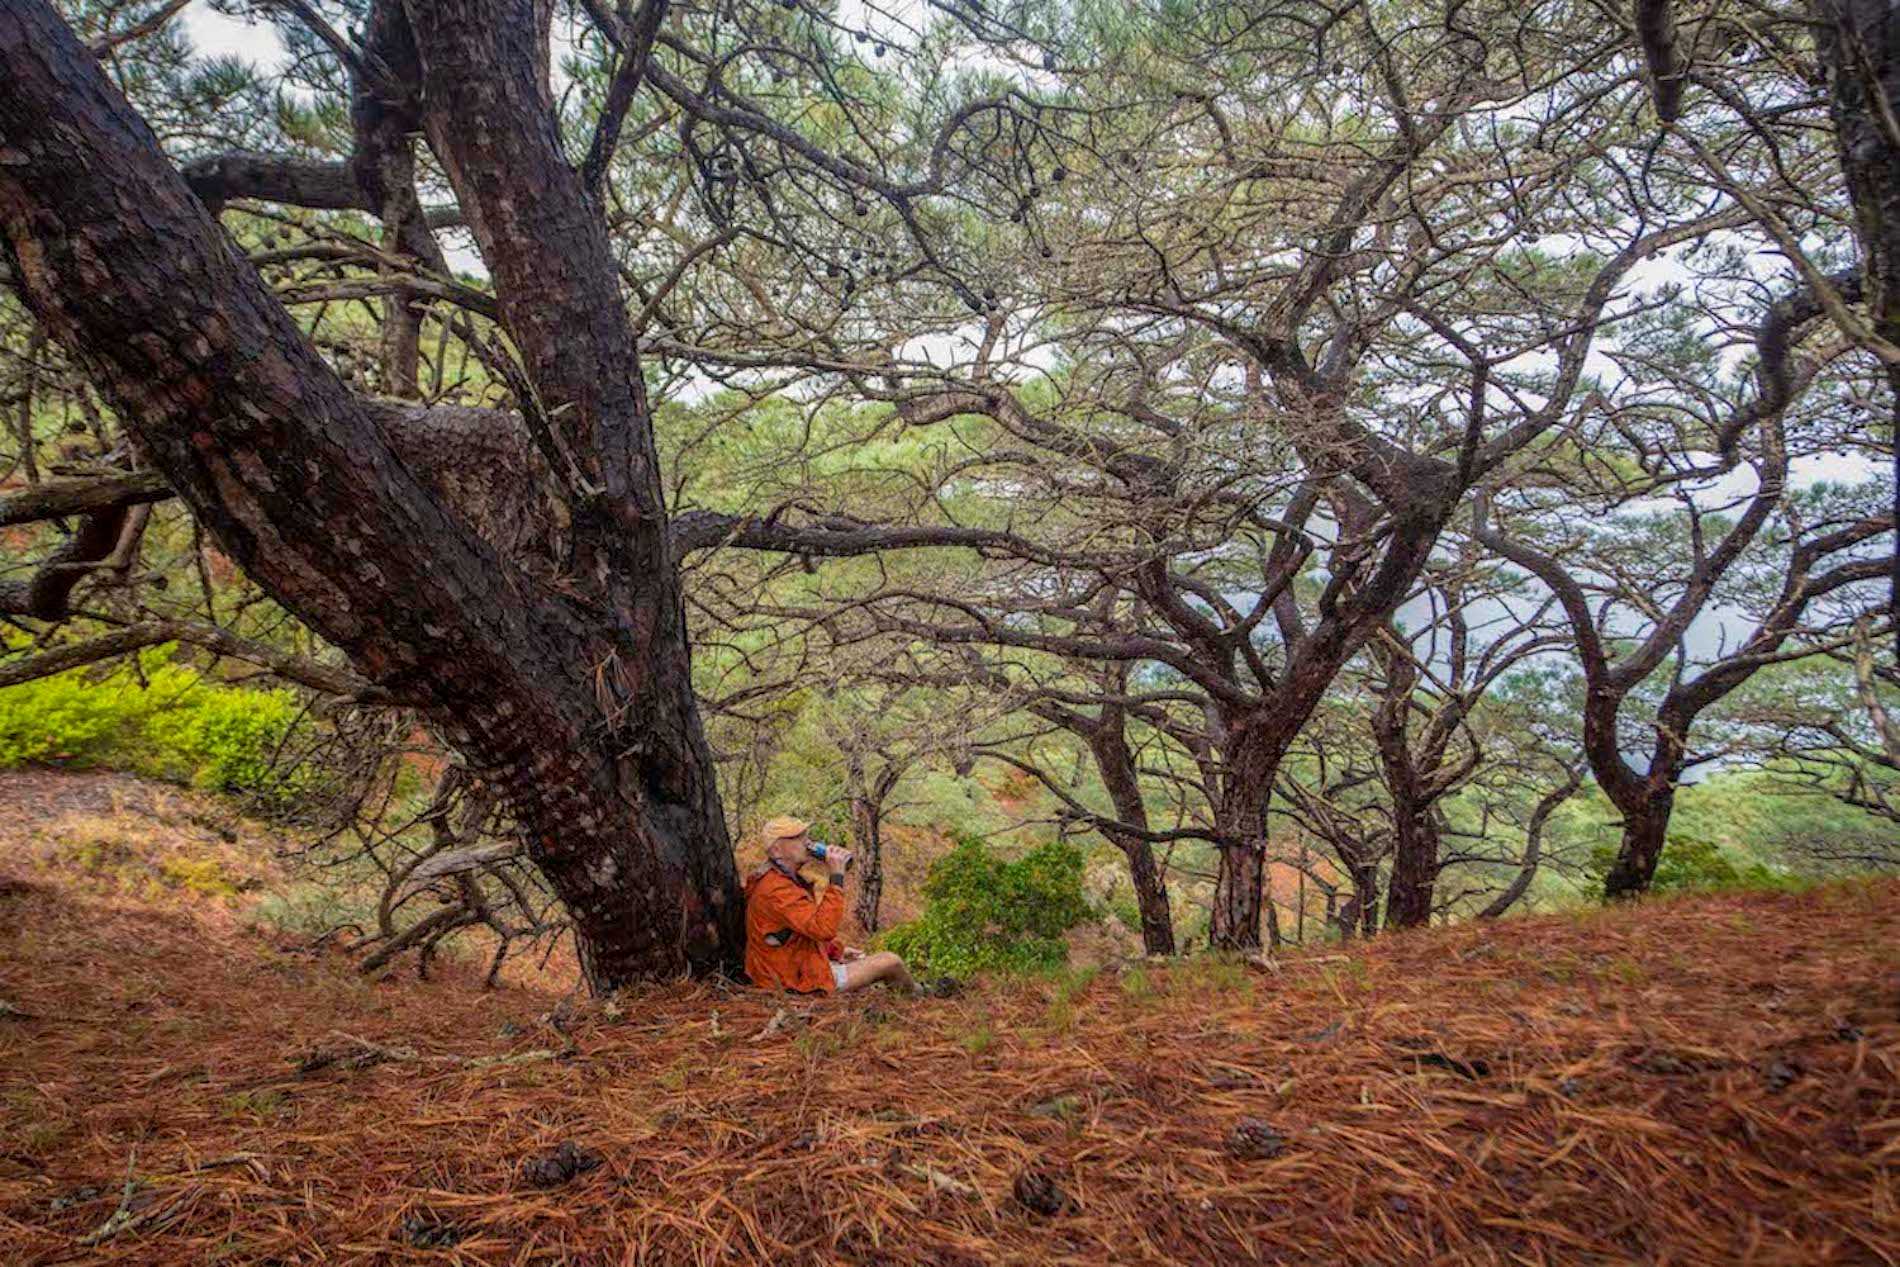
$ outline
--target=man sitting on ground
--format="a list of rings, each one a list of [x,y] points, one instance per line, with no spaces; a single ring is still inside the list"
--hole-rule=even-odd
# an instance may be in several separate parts
[[[843,883],[852,854],[837,846],[827,846],[823,861],[829,869],[829,883],[820,897],[799,873],[799,867],[812,857],[808,822],[781,816],[766,823],[764,830],[767,865],[747,883],[746,945],[745,968],[753,983],[761,988],[818,994],[859,989],[882,981],[915,993],[917,986],[901,958],[890,952],[871,954],[840,946],[835,940],[844,914]]]

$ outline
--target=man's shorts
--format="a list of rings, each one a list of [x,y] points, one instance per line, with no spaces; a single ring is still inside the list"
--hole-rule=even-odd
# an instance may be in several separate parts
[[[845,988],[846,980],[846,965],[840,962],[833,962],[829,965],[836,988],[841,991]]]

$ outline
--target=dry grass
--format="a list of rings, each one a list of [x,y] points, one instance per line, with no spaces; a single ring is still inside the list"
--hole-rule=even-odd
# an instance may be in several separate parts
[[[17,872],[0,897],[0,996],[29,1016],[0,1019],[0,1263],[1088,1263],[1894,1263],[1900,1236],[1900,885],[1839,886],[1801,895],[1723,897],[1390,938],[1362,951],[1288,959],[1278,974],[1208,962],[987,988],[944,1002],[863,998],[778,1012],[783,1001],[704,986],[653,989],[603,1009],[518,989],[482,994],[462,982],[366,984],[339,958],[311,957],[235,922],[68,883],[60,869]],[[603,1163],[550,1190],[524,1184],[523,1161],[566,1141],[598,1154]],[[1032,1213],[1014,1194],[1026,1169],[1060,1188],[1057,1214]],[[301,1076],[295,1065],[318,1049],[340,1058]]]

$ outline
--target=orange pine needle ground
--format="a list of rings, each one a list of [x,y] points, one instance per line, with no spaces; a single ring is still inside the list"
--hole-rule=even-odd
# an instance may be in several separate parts
[[[1287,957],[1278,974],[1221,963],[1103,972],[1084,982],[997,983],[942,1002],[867,997],[814,1006],[704,986],[652,989],[605,1008],[514,988],[484,994],[464,981],[365,983],[341,956],[313,955],[233,921],[97,894],[41,866],[0,884],[0,997],[24,1015],[0,1016],[0,1263],[573,1263],[1896,1263],[1900,1253],[1900,884],[1837,885],[1798,895],[1714,897],[1385,938],[1368,947]],[[522,1161],[565,1141],[596,1152],[603,1164],[549,1191],[523,1185]],[[1026,1167],[1051,1178],[1070,1203],[1053,1216],[1029,1212],[1011,1194]],[[1243,1160],[1228,1141],[1247,1118],[1285,1137],[1275,1156]],[[362,1055],[360,1040],[413,1058],[295,1070],[313,1050]]]

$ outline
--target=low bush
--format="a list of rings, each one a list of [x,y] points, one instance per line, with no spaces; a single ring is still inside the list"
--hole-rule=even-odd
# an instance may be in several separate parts
[[[120,768],[248,798],[266,812],[284,808],[305,790],[297,777],[279,777],[277,753],[302,721],[303,711],[296,695],[286,690],[230,686],[211,681],[189,667],[172,663],[170,648],[143,653],[138,672],[122,666],[104,674],[81,668],[0,691],[0,769],[27,763]]]
[[[1661,894],[1783,887],[1789,878],[1774,869],[1749,860],[1739,860],[1715,841],[1673,833],[1667,840],[1650,885],[1651,894]],[[1616,849],[1608,845],[1593,850],[1586,871],[1594,888],[1599,891],[1616,858]]]
[[[1045,971],[1066,965],[1068,949],[1062,934],[1094,915],[1083,893],[1083,854],[1066,842],[1041,845],[1015,860],[1003,858],[978,841],[965,838],[934,865],[924,887],[925,909],[920,919],[892,928],[881,941],[921,971],[961,976],[980,971]]]

